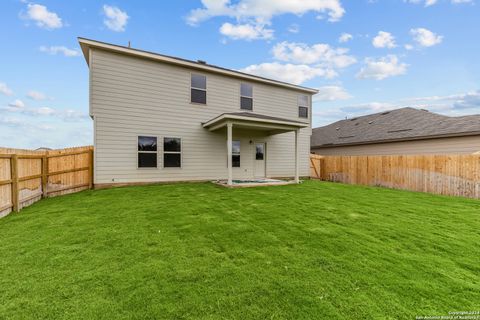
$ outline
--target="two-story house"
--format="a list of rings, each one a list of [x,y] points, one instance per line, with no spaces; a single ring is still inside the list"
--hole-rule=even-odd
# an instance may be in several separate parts
[[[299,182],[299,176],[309,176],[309,162],[311,127],[311,97],[317,90],[256,76],[207,64],[202,61],[192,61],[87,39],[79,38],[79,42],[90,71],[90,107],[89,112],[94,122],[94,181],[96,185],[122,184],[146,182],[212,180],[224,179],[231,185],[233,180],[240,179],[291,177]]]

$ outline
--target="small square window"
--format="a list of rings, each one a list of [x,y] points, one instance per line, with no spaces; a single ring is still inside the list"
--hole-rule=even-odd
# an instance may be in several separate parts
[[[173,138],[165,137],[163,143],[163,149],[164,153],[163,156],[163,164],[164,168],[175,167],[181,167],[181,139],[179,138]]]
[[[194,88],[206,90],[206,76],[203,75],[193,74],[191,76],[191,87]]]
[[[164,167],[181,167],[181,154],[179,153],[164,153]]]
[[[157,139],[156,137],[140,136],[138,138],[138,151],[157,151]]]
[[[138,168],[157,168],[157,137],[147,136],[138,136],[138,140],[137,145],[138,155],[137,164]]]
[[[193,103],[206,104],[207,95],[206,86],[206,76],[197,74],[191,74],[191,102]]]
[[[138,153],[138,167],[141,168],[156,168],[157,166],[157,153]]]
[[[206,104],[206,91],[194,89],[191,89],[191,102],[195,103]]]
[[[240,141],[232,141],[232,153],[240,153]]]
[[[246,97],[252,97],[253,95],[253,89],[252,85],[243,83],[241,85],[241,96]]]
[[[164,151],[169,152],[167,151],[176,152],[180,152],[181,150],[181,139],[179,138],[164,138]]]
[[[309,97],[306,95],[299,95],[298,98],[298,113],[300,118],[308,118],[309,116]]]
[[[233,154],[235,155],[232,155],[232,167],[240,167],[240,157],[239,153],[238,155]]]
[[[298,97],[298,104],[299,106],[303,106],[308,107],[308,100],[309,100],[307,95],[301,95],[299,96]]]
[[[241,97],[241,109],[246,110],[253,110],[253,98]]]
[[[299,107],[299,117],[304,118],[308,118],[308,108],[306,107]]]

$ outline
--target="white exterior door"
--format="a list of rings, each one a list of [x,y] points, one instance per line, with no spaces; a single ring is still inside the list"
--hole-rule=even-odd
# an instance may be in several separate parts
[[[256,143],[255,144],[255,156],[254,154],[255,160],[255,178],[264,178],[265,176],[266,156],[266,144],[263,142],[258,142]]]

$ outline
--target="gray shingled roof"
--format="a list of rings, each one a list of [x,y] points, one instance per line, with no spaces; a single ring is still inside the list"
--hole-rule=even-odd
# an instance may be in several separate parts
[[[476,115],[456,117],[452,117],[441,115],[423,110],[407,107],[399,109],[338,121],[326,126],[313,129],[311,140],[311,147],[328,147],[342,145],[350,145],[394,141],[404,141],[438,137],[442,137],[472,135],[480,135],[480,115]]]

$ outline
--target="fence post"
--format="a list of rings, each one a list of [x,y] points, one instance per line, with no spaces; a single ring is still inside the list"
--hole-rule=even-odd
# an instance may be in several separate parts
[[[14,212],[18,212],[19,211],[19,207],[18,180],[18,161],[17,154],[13,154],[10,160],[11,178],[12,182],[11,187],[12,185],[12,192],[11,190],[12,198],[12,203],[13,207],[12,208]]]
[[[89,178],[89,189],[92,189],[93,187],[94,172],[93,171],[94,161],[93,154],[93,150],[89,150],[89,172],[88,170]]]
[[[46,198],[48,194],[48,189],[47,191],[48,185],[48,156],[46,155],[45,154],[42,158],[42,198]]]

